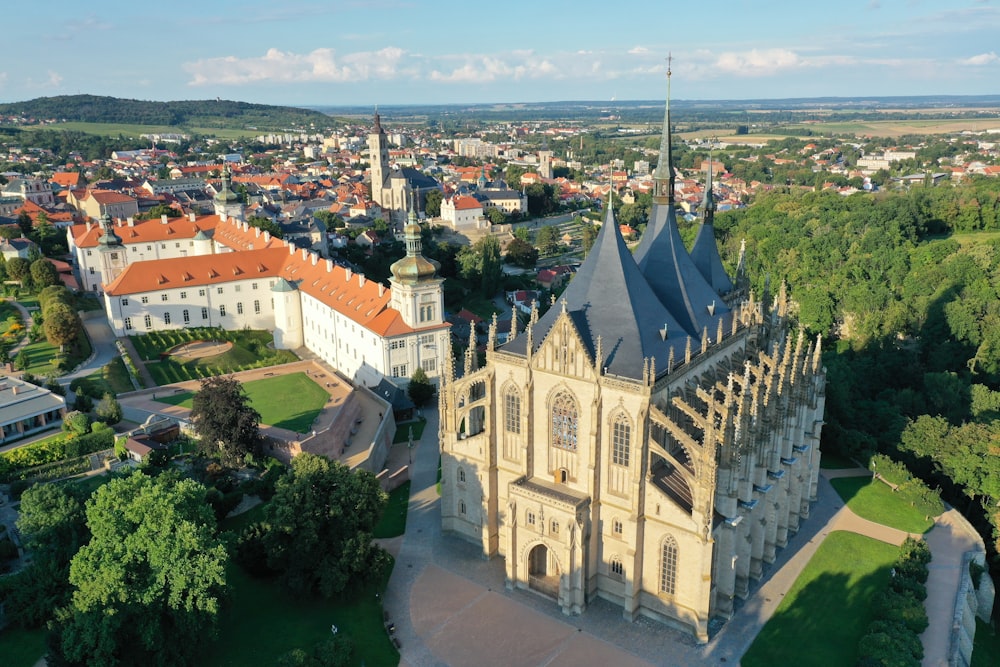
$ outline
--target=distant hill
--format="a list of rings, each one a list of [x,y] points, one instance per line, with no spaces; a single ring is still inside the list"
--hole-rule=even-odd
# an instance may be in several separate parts
[[[324,113],[302,108],[266,105],[224,100],[205,100],[158,102],[89,95],[70,95],[66,96],[44,97],[22,102],[0,104],[0,115],[16,115],[34,118],[84,122],[153,125],[179,127],[196,127],[270,130],[309,129],[317,130],[333,126],[333,119]]]

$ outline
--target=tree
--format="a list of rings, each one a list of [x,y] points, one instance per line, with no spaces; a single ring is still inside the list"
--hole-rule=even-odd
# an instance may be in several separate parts
[[[55,647],[70,664],[107,665],[195,665],[199,651],[214,629],[226,584],[225,569],[227,558],[225,546],[215,534],[215,517],[206,501],[206,488],[195,481],[165,474],[153,478],[137,472],[111,481],[96,491],[86,505],[87,524],[93,536],[71,561],[69,581],[74,587],[71,605],[57,614]]]
[[[554,226],[543,226],[538,230],[536,238],[536,245],[541,255],[545,256],[555,254],[558,250],[559,239],[558,234],[558,229]]]
[[[500,225],[506,222],[506,216],[503,211],[495,207],[487,207],[484,212],[492,224],[496,225]]]
[[[113,394],[109,392],[104,394],[102,399],[98,404],[95,411],[98,418],[103,422],[109,425],[113,425],[118,423],[123,419],[123,414],[121,406]]]
[[[77,338],[82,328],[82,324],[77,313],[64,303],[60,302],[54,302],[47,309],[44,315],[43,327],[47,341],[53,345],[58,345],[62,349]]]
[[[595,225],[591,224],[587,220],[583,220],[581,227],[582,229],[582,244],[583,252],[585,257],[588,255],[596,240],[598,230]]]
[[[56,285],[60,283],[59,275],[54,265],[46,259],[38,259],[31,263],[30,270],[33,284],[39,288],[43,288]]]
[[[31,264],[26,259],[19,257],[14,257],[7,260],[6,265],[7,274],[10,280],[23,282],[27,279],[30,279],[30,268]]]
[[[259,430],[260,415],[249,403],[249,399],[241,383],[231,376],[217,376],[201,380],[200,389],[193,398],[191,417],[200,438],[200,450],[209,455],[221,454],[223,461],[227,464],[242,464],[247,454],[258,454],[262,437]]]
[[[536,267],[539,251],[529,243],[519,238],[514,238],[508,245],[506,251],[506,261],[519,267],[528,269]]]
[[[495,295],[499,287],[503,272],[499,240],[493,235],[482,237],[475,245],[476,250],[480,257],[481,292],[484,297],[491,298]]]
[[[24,627],[36,627],[48,620],[55,609],[68,604],[72,590],[68,582],[70,560],[90,537],[86,524],[83,500],[72,485],[36,484],[27,489],[22,496],[17,526],[26,547],[31,552],[31,565],[8,578],[3,599],[8,619]]]
[[[421,407],[425,405],[432,399],[435,394],[436,390],[434,386],[429,380],[426,374],[422,368],[418,367],[411,377],[407,388],[407,392],[410,398],[417,407]]]
[[[33,232],[33,220],[24,210],[18,215],[17,222],[21,232],[21,236],[26,238]]]
[[[91,428],[91,418],[85,413],[77,411],[71,411],[64,416],[62,426],[63,431],[77,435],[84,435],[90,432]]]
[[[283,237],[283,230],[276,222],[269,218],[258,216],[254,216],[246,220],[250,226],[258,228],[271,234],[271,236],[280,239]]]
[[[443,198],[443,194],[440,190],[434,189],[428,191],[425,196],[424,208],[425,214],[429,217],[436,217],[440,216],[440,209]]]
[[[380,577],[389,565],[390,559],[387,553],[371,541],[371,532],[382,514],[387,498],[373,474],[363,470],[353,472],[342,463],[304,452],[292,460],[291,473],[280,479],[267,513],[267,521],[271,527],[264,538],[270,568],[280,571],[280,578],[291,590],[303,593],[318,593],[326,598],[341,592],[351,584],[358,584]]]

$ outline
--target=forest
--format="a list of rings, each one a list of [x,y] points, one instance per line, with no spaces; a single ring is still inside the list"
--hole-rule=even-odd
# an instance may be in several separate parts
[[[120,123],[159,126],[185,126],[241,129],[251,127],[261,130],[283,130],[289,128],[312,128],[316,131],[332,127],[333,119],[325,114],[303,108],[275,106],[223,100],[208,100],[159,102],[89,95],[74,95],[37,98],[23,102],[0,104],[0,115],[21,115],[38,119],[56,119],[70,121],[104,123]]]
[[[822,335],[828,379],[823,449],[866,462],[878,452],[904,463],[972,521],[984,537],[996,568],[1000,529],[1000,252],[1000,180],[977,177],[959,184],[843,197],[833,191],[805,192],[784,189],[760,195],[748,209],[720,214],[715,221],[723,256],[734,264],[743,239],[756,294],[773,294],[783,280],[798,305],[797,320],[809,333]]]

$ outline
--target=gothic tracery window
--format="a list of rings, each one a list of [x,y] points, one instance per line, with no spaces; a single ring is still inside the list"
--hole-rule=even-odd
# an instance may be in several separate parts
[[[520,396],[516,388],[512,387],[508,387],[504,395],[504,418],[505,430],[510,433],[516,434],[520,434],[521,430],[521,407]]]
[[[619,413],[614,419],[612,427],[612,462],[617,465],[628,466],[630,458],[630,432],[631,428],[626,413]]]
[[[676,541],[672,536],[668,535],[664,538],[661,548],[660,561],[660,592],[669,595],[673,595],[675,591],[678,549]]]
[[[551,422],[552,444],[556,447],[573,451],[577,450],[578,411],[576,403],[572,396],[565,392],[560,392],[553,400],[551,410]]]

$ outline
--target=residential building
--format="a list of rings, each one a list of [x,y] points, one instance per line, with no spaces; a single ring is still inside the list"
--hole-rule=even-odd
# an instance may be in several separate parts
[[[64,398],[53,393],[49,390],[13,377],[0,378],[0,443],[4,443],[58,426],[66,411]]]
[[[466,195],[457,195],[442,200],[440,215],[443,221],[457,229],[483,226],[484,222],[483,215],[483,206],[476,198]]]

